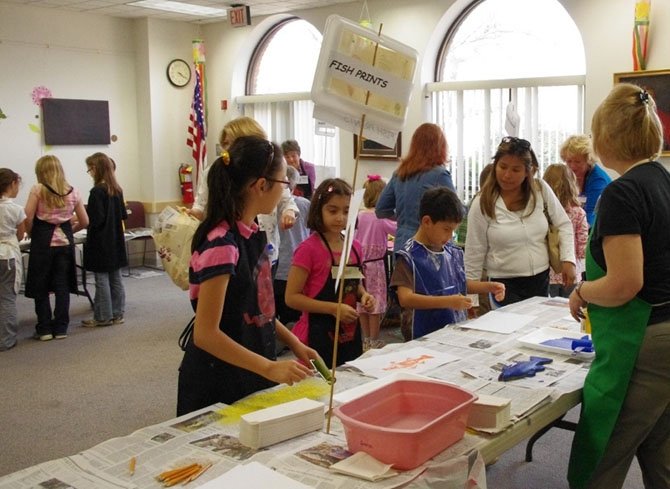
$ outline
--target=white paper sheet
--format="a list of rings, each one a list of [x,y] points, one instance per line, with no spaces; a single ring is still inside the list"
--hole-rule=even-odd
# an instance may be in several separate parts
[[[199,487],[202,489],[221,489],[251,487],[249,488],[271,487],[274,489],[308,489],[309,487],[299,482],[289,478],[257,462],[251,462],[244,465],[238,465],[220,476]]]
[[[357,218],[357,212],[350,212],[349,214],[344,236],[344,242],[347,247],[343,252],[341,256],[335,283],[335,291],[338,292],[339,281],[342,277],[344,268],[351,260],[350,254],[353,243],[353,238],[355,231],[355,225]],[[350,209],[359,209],[362,203],[364,192],[362,188],[355,191],[350,202]],[[343,257],[347,257],[347,259],[343,259]]]
[[[491,311],[486,314],[472,321],[458,325],[463,328],[494,332],[505,334],[509,334],[514,332],[536,319],[536,316],[513,313],[508,313],[496,311]]]
[[[368,382],[335,394],[334,394],[333,398],[336,403],[344,403],[358,398],[372,391],[398,380],[418,380],[439,382],[441,381],[426,376],[414,374],[406,372],[400,372],[388,375],[385,377]]]
[[[417,347],[412,349],[396,351],[386,354],[377,355],[363,359],[359,359],[346,363],[358,369],[364,374],[372,377],[379,378],[385,377],[394,373],[407,372],[416,374],[430,370],[444,364],[459,360],[461,359],[454,355],[422,347]]]

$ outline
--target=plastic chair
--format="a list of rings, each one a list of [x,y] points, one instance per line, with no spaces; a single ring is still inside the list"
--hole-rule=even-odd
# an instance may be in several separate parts
[[[144,267],[146,255],[147,241],[152,239],[151,234],[151,230],[147,228],[144,208],[142,203],[138,201],[127,201],[126,205],[128,217],[125,223],[125,238],[126,250],[128,258],[128,272],[130,275],[130,241],[142,241],[143,246],[141,266]]]

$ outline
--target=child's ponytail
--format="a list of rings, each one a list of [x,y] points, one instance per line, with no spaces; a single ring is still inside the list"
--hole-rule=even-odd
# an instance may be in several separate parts
[[[244,209],[247,187],[255,180],[262,177],[267,177],[275,173],[283,163],[283,155],[280,147],[258,136],[243,136],[236,139],[231,146],[229,152],[225,152],[212,165],[209,171],[207,183],[209,196],[204,220],[198,228],[193,238],[191,247],[192,251],[196,250],[204,241],[208,232],[223,221],[228,222],[231,226],[240,219]]]

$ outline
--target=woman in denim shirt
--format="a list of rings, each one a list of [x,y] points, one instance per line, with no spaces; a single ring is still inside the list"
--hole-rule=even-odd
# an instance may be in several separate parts
[[[391,218],[397,220],[398,226],[394,246],[394,251],[401,249],[404,243],[414,235],[419,225],[419,203],[424,192],[429,188],[445,186],[455,191],[451,176],[446,167],[448,148],[446,138],[440,126],[430,123],[424,123],[417,128],[412,137],[409,152],[393,175],[390,181],[381,194],[375,208],[376,215],[380,218]]]

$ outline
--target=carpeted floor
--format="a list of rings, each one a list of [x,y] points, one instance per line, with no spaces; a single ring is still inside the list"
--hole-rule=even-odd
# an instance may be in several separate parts
[[[0,413],[0,476],[45,461],[73,454],[110,438],[127,435],[140,427],[166,420],[175,416],[177,369],[182,356],[176,339],[192,315],[187,293],[175,287],[166,275],[147,270],[133,270],[135,275],[123,279],[128,299],[124,324],[94,329],[80,327],[80,321],[93,316],[86,297],[71,296],[71,325],[67,339],[42,342],[31,339],[34,328],[33,301],[19,297],[20,341],[16,348],[0,354],[0,391],[2,398]],[[524,462],[524,444],[515,447],[487,469],[488,487],[494,489],[567,488],[565,477],[572,433],[554,428],[535,445],[533,463]],[[638,489],[643,487],[636,462],[623,489]],[[399,331],[385,327],[381,336],[387,341],[400,341]],[[574,420],[579,414],[574,410],[567,415]]]
[[[177,369],[182,355],[176,342],[180,332],[192,314],[187,294],[172,284],[167,276],[162,274],[140,279],[133,276],[124,279],[127,301],[125,323],[103,328],[85,328],[80,326],[81,320],[92,317],[92,311],[85,297],[71,296],[69,335],[67,339],[42,342],[32,339],[35,321],[33,301],[19,296],[20,338],[18,346],[0,355],[0,391],[3,399],[0,413],[1,439],[0,474],[5,474],[36,463],[72,454],[112,437],[125,435],[143,426],[175,416]]]

